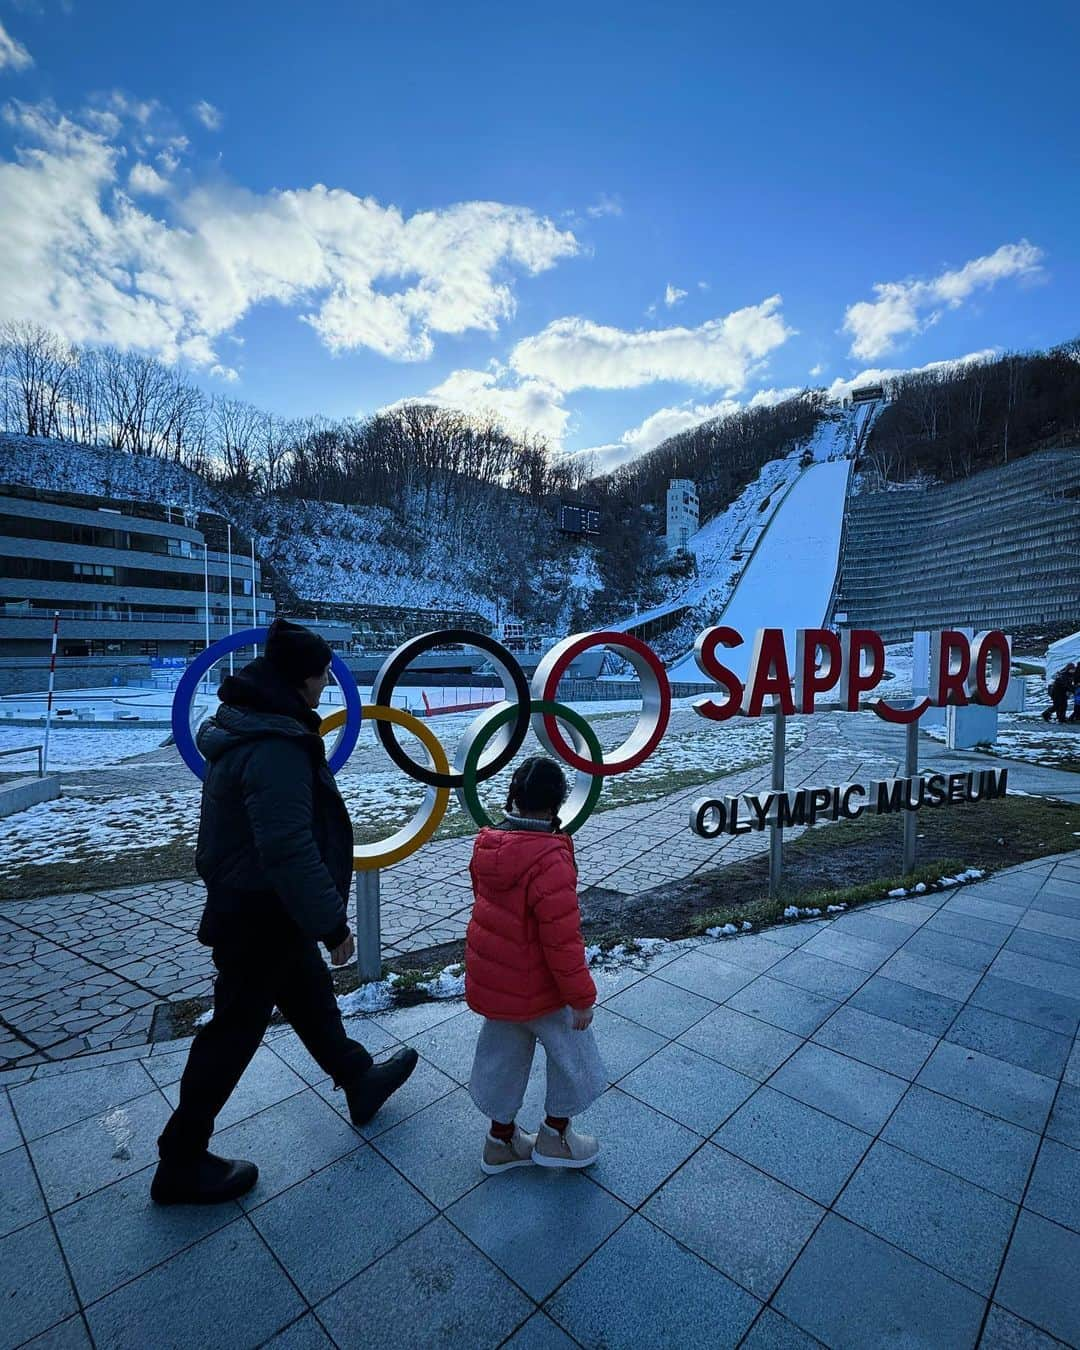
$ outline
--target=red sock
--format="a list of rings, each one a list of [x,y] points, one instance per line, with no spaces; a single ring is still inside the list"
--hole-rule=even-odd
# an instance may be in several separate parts
[[[491,1136],[501,1141],[509,1143],[513,1138],[515,1127],[515,1123],[512,1119],[509,1123],[504,1123],[493,1120],[492,1119],[490,1129]]]
[[[561,1134],[566,1130],[569,1124],[569,1118],[547,1115],[545,1119],[545,1125]]]

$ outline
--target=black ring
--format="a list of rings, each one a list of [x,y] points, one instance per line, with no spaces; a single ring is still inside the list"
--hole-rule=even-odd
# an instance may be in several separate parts
[[[482,782],[494,776],[510,763],[525,741],[530,725],[531,691],[526,677],[520,666],[504,646],[487,635],[469,630],[441,630],[427,633],[409,640],[391,654],[376,676],[372,691],[372,702],[386,706],[401,675],[415,658],[433,649],[452,643],[472,647],[489,655],[511,675],[518,703],[518,710],[506,747],[487,765],[477,771],[476,780]],[[375,731],[390,758],[401,770],[414,779],[434,788],[462,788],[465,774],[458,772],[440,773],[416,763],[400,744],[391,723],[375,722]]]

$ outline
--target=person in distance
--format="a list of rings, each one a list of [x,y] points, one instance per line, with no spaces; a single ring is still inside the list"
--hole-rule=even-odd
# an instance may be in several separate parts
[[[1078,682],[1077,666],[1073,663],[1068,663],[1055,674],[1048,687],[1048,694],[1052,705],[1043,712],[1042,717],[1044,721],[1050,721],[1056,715],[1060,724],[1067,720],[1069,695],[1076,689]]]
[[[512,776],[504,820],[499,826],[479,830],[470,865],[475,901],[466,937],[465,975],[467,1004],[485,1019],[479,1033],[469,1087],[475,1106],[491,1121],[480,1160],[483,1172],[493,1174],[533,1163],[550,1168],[584,1168],[595,1162],[600,1149],[597,1139],[573,1130],[570,1119],[587,1108],[606,1088],[608,1080],[591,1028],[596,991],[585,957],[573,846],[569,835],[560,832],[559,811],[569,792],[562,769],[552,760],[536,756],[525,761]],[[536,1134],[526,1133],[517,1124],[538,1040],[546,1053],[546,1117]]]
[[[345,964],[355,951],[346,916],[354,841],[348,813],[326,762],[317,708],[329,677],[332,649],[309,629],[278,619],[269,629],[264,654],[221,682],[219,711],[200,730],[196,742],[207,761],[195,864],[208,892],[197,936],[210,947],[217,972],[212,1020],[196,1034],[180,1084],[179,1103],[158,1141],[160,1161],[151,1186],[151,1198],[159,1204],[224,1202],[250,1191],[259,1177],[255,1163],[218,1157],[208,1151],[215,1120],[259,1046],[277,1006],[314,1059],[345,1093],[352,1122],[363,1126],[415,1069],[417,1053],[406,1048],[377,1065],[363,1046],[346,1035],[329,970],[317,947],[321,941],[335,967]]]

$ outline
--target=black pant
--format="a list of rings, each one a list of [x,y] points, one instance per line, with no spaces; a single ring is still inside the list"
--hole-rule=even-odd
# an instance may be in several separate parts
[[[1043,720],[1051,721],[1055,714],[1059,722],[1064,723],[1067,717],[1068,707],[1068,693],[1064,691],[1056,693],[1051,690],[1050,695],[1053,705],[1043,713]]]
[[[212,1019],[194,1038],[180,1085],[180,1101],[158,1141],[160,1157],[181,1161],[198,1159],[206,1150],[213,1132],[215,1118],[231,1095],[264,1036],[276,1005],[319,1066],[340,1086],[347,1086],[366,1073],[374,1061],[361,1044],[347,1037],[334,994],[330,973],[314,942],[303,942],[287,946],[255,947],[214,946],[212,955],[217,971]]]

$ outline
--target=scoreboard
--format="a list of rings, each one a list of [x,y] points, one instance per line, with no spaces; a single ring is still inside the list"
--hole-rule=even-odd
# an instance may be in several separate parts
[[[561,503],[558,509],[558,528],[564,533],[578,535],[598,535],[601,531],[601,513],[597,508],[580,505]]]

